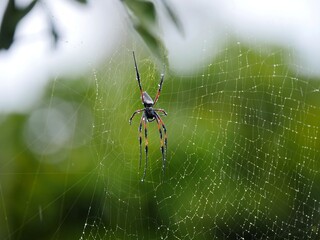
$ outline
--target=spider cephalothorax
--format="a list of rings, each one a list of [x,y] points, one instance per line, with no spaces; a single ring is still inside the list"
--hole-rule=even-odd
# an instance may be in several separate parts
[[[142,89],[140,77],[136,61],[134,51],[133,53],[134,65],[136,73],[136,77],[140,90],[141,98],[144,108],[135,111],[129,120],[130,125],[131,124],[133,117],[138,113],[142,112],[142,116],[140,120],[139,131],[140,158],[139,165],[141,167],[142,149],[142,125],[144,126],[145,132],[145,148],[146,158],[143,176],[142,179],[143,182],[145,177],[147,168],[148,158],[148,149],[147,122],[157,121],[157,123],[160,136],[160,140],[162,157],[162,169],[163,175],[165,170],[166,157],[167,143],[167,137],[166,128],[161,118],[158,113],[158,112],[168,115],[163,109],[152,108],[157,102],[159,98],[162,88],[164,78],[164,74],[161,74],[161,77],[158,91],[154,100],[150,97],[148,93]],[[162,132],[162,128],[164,132],[164,138]]]

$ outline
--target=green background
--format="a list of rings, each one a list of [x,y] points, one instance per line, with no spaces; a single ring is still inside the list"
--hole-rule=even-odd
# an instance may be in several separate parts
[[[159,135],[155,122],[149,124],[149,164],[145,183],[141,183],[142,171],[139,167],[139,152],[138,135],[139,115],[134,119],[130,127],[128,120],[132,113],[142,106],[133,66],[132,51],[126,47],[118,51],[112,59],[83,78],[75,80],[55,79],[47,89],[47,94],[34,110],[45,107],[50,109],[54,99],[61,99],[74,105],[79,116],[89,111],[93,120],[85,126],[77,126],[71,145],[85,135],[87,141],[79,147],[67,147],[55,154],[47,155],[36,154],[28,147],[38,142],[26,142],[24,135],[29,114],[4,116],[0,128],[0,156],[1,160],[0,177],[0,235],[2,239],[46,239],[255,239],[274,239],[315,238],[319,237],[320,178],[319,174],[320,144],[319,138],[320,102],[318,79],[305,78],[294,72],[285,60],[289,53],[278,49],[262,53],[257,50],[248,49],[241,45],[231,45],[209,64],[202,67],[190,76],[175,75],[167,66],[163,88],[157,107],[165,108],[169,115],[163,118],[168,130],[168,149],[166,175],[162,183],[161,174],[161,157]],[[137,50],[136,55],[144,89],[153,97],[156,93],[161,71],[147,52]],[[55,157],[63,160],[54,163]],[[197,58],[189,60],[197,63]]]

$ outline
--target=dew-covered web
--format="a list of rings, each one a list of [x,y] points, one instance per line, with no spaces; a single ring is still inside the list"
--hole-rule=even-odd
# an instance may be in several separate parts
[[[126,48],[120,51],[95,74],[96,94],[94,100],[94,140],[90,148],[95,159],[92,173],[96,179],[83,226],[82,239],[222,239],[314,239],[319,237],[319,210],[320,206],[319,171],[320,148],[319,135],[320,108],[319,83],[299,75],[299,65],[288,64],[289,52],[281,50],[249,49],[239,43],[225,48],[211,63],[204,65],[191,76],[178,76],[167,70],[158,106],[168,111],[168,116],[163,118],[168,130],[168,150],[166,175],[162,182],[161,173],[161,158],[159,134],[155,123],[149,123],[149,164],[145,181],[141,183],[142,171],[139,167],[139,155],[138,128],[140,116],[136,116],[131,127],[127,121],[134,110],[141,108],[139,91],[135,76],[131,51]],[[136,51],[138,64],[144,89],[154,97],[162,69],[148,56]],[[196,62],[203,59],[187,59]]]
[[[320,106],[319,79],[310,79],[299,74],[300,66],[288,62],[292,52],[278,49],[251,48],[239,43],[229,45],[220,52],[218,56],[189,75],[174,74],[166,65],[164,85],[157,107],[165,109],[169,115],[162,117],[168,131],[168,145],[166,175],[162,178],[162,168],[159,131],[155,122],[148,123],[149,161],[145,181],[141,182],[145,157],[144,151],[139,169],[139,138],[138,128],[141,115],[137,115],[130,126],[128,120],[133,112],[142,107],[132,59],[132,47],[124,46],[99,68],[93,68],[88,78],[77,81],[67,81],[57,77],[49,89],[46,100],[26,119],[15,118],[16,126],[21,126],[22,138],[19,144],[19,151],[12,155],[13,150],[4,147],[2,154],[13,156],[2,167],[2,176],[16,181],[9,185],[2,182],[0,186],[0,209],[4,215],[1,233],[5,239],[23,239],[30,234],[45,236],[50,231],[50,239],[269,239],[319,239],[320,212],[320,145],[319,136]],[[164,66],[139,47],[134,47],[144,90],[154,98]],[[193,58],[188,60],[197,65],[205,59]],[[10,141],[10,134],[4,130],[3,135]],[[54,131],[46,126],[54,123]]]

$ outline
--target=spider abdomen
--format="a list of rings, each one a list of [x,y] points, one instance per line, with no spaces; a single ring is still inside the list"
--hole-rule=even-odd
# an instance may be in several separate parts
[[[145,92],[147,91],[143,92],[143,103],[145,107],[151,107],[155,104],[154,103],[153,99],[149,96],[147,92]]]

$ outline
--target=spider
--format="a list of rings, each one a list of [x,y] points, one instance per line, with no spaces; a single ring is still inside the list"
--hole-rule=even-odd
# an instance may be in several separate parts
[[[138,85],[140,89],[141,98],[144,108],[135,111],[132,115],[129,120],[130,126],[132,121],[132,120],[137,113],[142,113],[138,130],[139,132],[139,139],[140,155],[139,166],[141,169],[142,151],[142,126],[144,126],[145,144],[145,152],[146,156],[144,169],[143,176],[141,181],[144,181],[146,175],[148,160],[148,141],[147,122],[152,122],[156,120],[160,136],[160,146],[162,157],[162,173],[164,176],[165,170],[166,159],[167,143],[167,131],[164,123],[158,113],[159,112],[165,115],[167,115],[164,109],[153,108],[156,103],[157,103],[162,89],[162,85],[164,80],[164,74],[161,74],[161,77],[158,90],[154,100],[152,99],[146,91],[143,91],[141,84],[140,76],[137,65],[134,50],[133,52],[134,66],[136,73],[136,80],[138,81]],[[164,132],[164,138],[162,132],[162,128]]]

